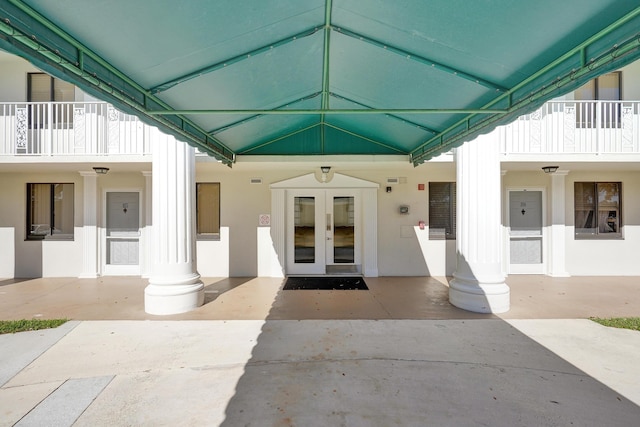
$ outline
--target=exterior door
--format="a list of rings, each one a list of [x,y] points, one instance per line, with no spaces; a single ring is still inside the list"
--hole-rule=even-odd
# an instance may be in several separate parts
[[[342,273],[359,273],[361,262],[360,258],[359,199],[358,190],[324,190],[311,189],[307,190],[289,190],[287,201],[288,212],[287,217],[287,274],[319,274]]]
[[[543,192],[539,190],[511,190],[509,194],[509,274],[544,274],[543,215]]]
[[[104,261],[104,273],[108,275],[140,275],[140,252],[139,248],[140,232],[140,192],[106,192],[106,217]]]

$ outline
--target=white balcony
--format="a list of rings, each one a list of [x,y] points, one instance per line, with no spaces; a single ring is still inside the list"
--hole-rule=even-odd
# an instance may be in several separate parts
[[[135,116],[122,113],[109,104],[102,102],[78,102],[72,103],[51,102],[47,103],[0,103],[0,156],[34,156],[147,155],[152,152],[147,134],[148,127]],[[640,101],[550,101],[532,113],[522,116],[512,123],[498,128],[502,154],[625,154],[640,154]]]
[[[150,143],[145,136],[147,127],[135,116],[125,114],[115,109],[112,105],[102,102],[78,102],[72,103],[50,102],[48,103],[0,103],[0,156],[46,156],[65,155],[69,156],[114,155],[142,155],[150,153]]]
[[[552,101],[546,103],[539,109],[529,114],[522,116],[512,123],[499,128],[502,154],[558,154],[562,153],[579,154],[640,154],[640,101]]]

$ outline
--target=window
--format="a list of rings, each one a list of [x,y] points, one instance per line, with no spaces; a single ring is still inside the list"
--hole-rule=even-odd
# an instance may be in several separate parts
[[[74,236],[74,183],[27,183],[27,240],[56,240],[72,240]]]
[[[56,102],[51,109],[53,116],[53,123],[57,125],[69,124],[73,124],[73,106],[71,103],[75,101],[75,87],[70,83],[55,78],[43,73],[28,73],[27,78],[27,101],[33,103],[29,108],[29,123],[32,128],[38,128],[43,127],[49,123],[49,106],[45,103]]]
[[[592,101],[597,100],[606,102],[582,102],[576,103],[576,125],[580,128],[592,128],[597,127],[599,122],[601,127],[608,128],[621,128],[620,113],[621,87],[621,72],[612,72],[601,76],[588,82],[574,92],[574,99],[578,101]]]
[[[456,239],[456,182],[429,182],[429,239]]]
[[[621,233],[622,222],[621,215],[621,182],[576,182],[574,187],[575,209],[575,238],[621,238]]]
[[[196,183],[196,205],[197,227],[196,232],[198,238],[211,238],[209,239],[219,238],[220,234],[220,183]]]

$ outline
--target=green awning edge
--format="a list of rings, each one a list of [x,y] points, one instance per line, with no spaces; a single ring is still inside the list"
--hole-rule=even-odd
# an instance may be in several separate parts
[[[163,102],[125,78],[123,74],[33,10],[21,3],[3,5],[0,21],[0,49],[21,57],[43,71],[55,77],[72,83],[85,92],[99,99],[103,99],[125,113],[138,116],[144,123],[154,126],[230,166],[235,162],[235,153],[191,121],[178,115],[159,117],[147,114],[148,109],[170,109]],[[94,71],[92,75],[84,69],[84,64],[92,61],[105,72],[100,75]],[[41,33],[28,34],[20,28],[21,24],[33,31],[35,26]]]
[[[589,81],[601,75],[621,68],[640,58],[640,34],[637,30],[640,26],[640,6],[600,32],[559,58],[482,108],[508,108],[508,113],[479,117],[475,114],[471,114],[421,145],[410,153],[411,161],[415,167],[478,136],[492,132],[496,127],[510,123],[519,117],[537,110],[547,101],[577,89]],[[559,73],[572,60],[579,66],[570,67],[569,72]],[[603,44],[609,48],[591,47],[597,43]]]

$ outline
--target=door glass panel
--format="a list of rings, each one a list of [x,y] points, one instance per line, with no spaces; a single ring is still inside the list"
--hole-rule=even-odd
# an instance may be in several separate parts
[[[333,204],[334,228],[334,235],[333,239],[334,245],[334,263],[355,263],[354,250],[355,237],[354,234],[355,229],[354,224],[354,196],[346,197],[333,197]]]
[[[511,192],[510,203],[510,223],[511,235],[542,235],[542,194],[538,191],[515,191]]]
[[[294,231],[295,235],[294,252],[294,263],[315,263],[315,197],[294,197]]]

